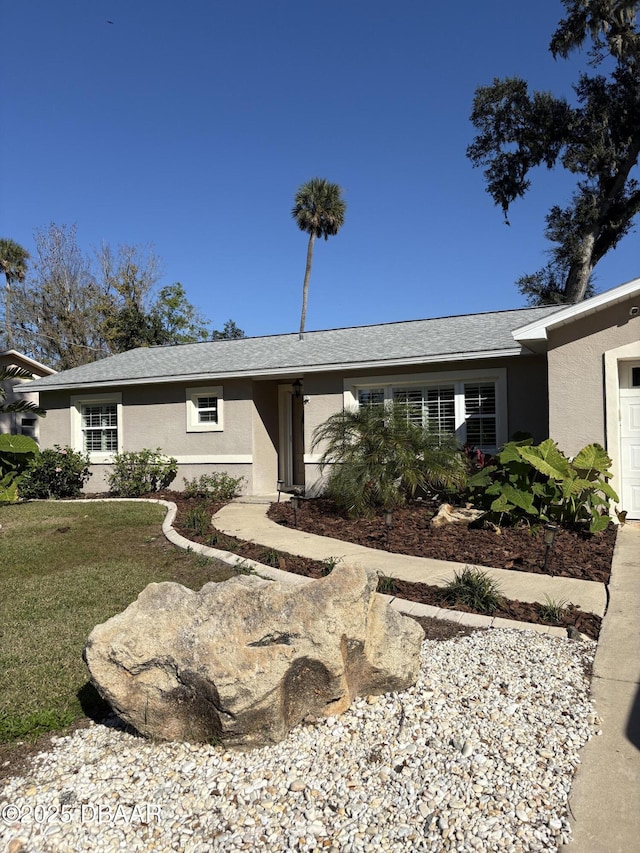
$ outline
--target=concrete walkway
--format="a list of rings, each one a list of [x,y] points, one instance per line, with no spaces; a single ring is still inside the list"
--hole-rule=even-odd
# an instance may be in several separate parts
[[[227,505],[214,516],[213,522],[216,528],[227,534],[271,548],[321,561],[336,558],[403,580],[444,586],[465,564],[395,554],[301,531],[279,525],[266,517],[269,505],[278,498],[274,496],[240,498]],[[499,584],[504,597],[529,602],[545,602],[545,596],[577,605],[584,611],[603,616],[606,606],[606,590],[603,584],[583,580],[482,567]]]
[[[591,739],[581,752],[582,761],[572,787],[570,801],[574,842],[562,849],[570,853],[629,853],[640,848],[640,522],[632,522],[619,529],[614,555],[610,588],[610,604],[603,623],[593,668],[592,695],[597,713],[601,719],[602,734]]]

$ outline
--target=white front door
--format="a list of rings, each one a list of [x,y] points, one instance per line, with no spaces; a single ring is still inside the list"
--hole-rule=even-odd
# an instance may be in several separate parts
[[[627,517],[631,519],[640,519],[640,362],[620,362],[620,422],[621,478],[622,492],[620,496],[622,509],[627,511]]]

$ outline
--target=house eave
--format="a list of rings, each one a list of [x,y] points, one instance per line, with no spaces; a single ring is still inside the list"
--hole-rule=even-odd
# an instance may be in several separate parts
[[[640,278],[636,278],[611,290],[569,306],[554,313],[545,318],[515,329],[512,333],[514,339],[536,352],[546,352],[549,331],[566,325],[578,319],[595,313],[605,307],[610,307],[622,302],[636,295],[640,298]]]
[[[342,372],[372,369],[387,369],[417,365],[513,357],[531,354],[526,347],[519,345],[507,349],[452,353],[443,353],[425,356],[414,356],[403,358],[376,360],[371,359],[354,362],[328,363],[304,365],[287,365],[280,368],[266,368],[262,370],[212,371],[198,373],[154,376],[126,379],[114,379],[86,382],[40,385],[32,384],[32,390],[42,392],[104,388],[158,384],[168,384],[180,382],[190,383],[215,379],[251,379],[262,380],[293,377],[328,372]]]
[[[0,356],[7,357],[13,362],[19,362],[26,369],[31,370],[33,373],[38,372],[48,375],[54,375],[58,372],[56,370],[33,359],[14,349],[0,351]]]

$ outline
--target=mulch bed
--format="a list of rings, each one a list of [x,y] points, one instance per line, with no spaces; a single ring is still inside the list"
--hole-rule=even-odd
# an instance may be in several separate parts
[[[458,524],[432,529],[428,524],[438,507],[425,501],[394,510],[388,543],[382,512],[372,519],[350,519],[340,512],[330,500],[318,498],[304,501],[297,513],[297,526],[300,530],[397,553],[481,566],[538,573],[544,573],[545,546],[542,529],[529,527],[490,529],[470,529]],[[608,583],[617,528],[612,523],[607,530],[597,534],[560,528],[549,556],[547,574]],[[288,503],[273,503],[268,515],[274,522],[293,527],[293,512]]]
[[[545,547],[539,530],[528,528],[493,530],[475,530],[454,526],[432,530],[427,527],[436,507],[426,502],[417,503],[394,511],[388,549],[395,552],[469,564],[542,573]],[[202,533],[197,533],[189,524],[189,518],[201,510],[210,519],[224,504],[200,498],[186,498],[182,493],[166,490],[145,497],[173,501],[179,509],[173,527],[187,539],[283,570],[313,578],[325,577],[332,567],[328,564],[278,551],[265,546],[236,539],[218,531],[211,525]],[[612,524],[606,532],[591,535],[569,530],[559,530],[549,561],[550,574],[608,583],[617,528]],[[386,532],[382,516],[371,519],[350,519],[341,514],[331,502],[325,499],[305,500],[297,514],[297,529],[376,548],[387,550]],[[541,604],[502,598],[500,606],[489,615],[519,621],[546,624],[575,629],[597,640],[602,618],[571,605],[566,608],[561,621],[547,622],[541,616]],[[380,583],[380,591],[409,600],[440,607],[447,607],[442,600],[442,587],[385,578]],[[293,511],[287,502],[272,504],[268,513],[271,520],[293,527]],[[420,620],[429,638],[444,638],[437,624],[440,620]],[[467,612],[478,612],[459,603],[454,609]],[[444,636],[456,636],[460,631],[449,631]],[[106,497],[98,494],[86,497]]]

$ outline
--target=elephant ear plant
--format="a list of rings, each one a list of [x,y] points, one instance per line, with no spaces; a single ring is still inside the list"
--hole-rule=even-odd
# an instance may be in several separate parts
[[[521,520],[545,522],[552,521],[566,525],[587,524],[591,533],[605,530],[610,521],[608,501],[618,501],[618,496],[609,484],[611,461],[605,450],[597,443],[586,446],[572,459],[565,456],[550,438],[536,446],[529,440],[506,443],[497,456],[495,463],[484,468],[469,480],[470,497],[475,504],[486,509],[488,517],[499,525],[516,523]]]
[[[37,444],[32,438],[21,435],[0,434],[0,502],[12,502],[18,499],[18,487],[20,479],[31,463],[39,454],[39,449]]]

